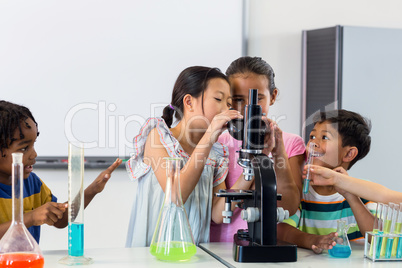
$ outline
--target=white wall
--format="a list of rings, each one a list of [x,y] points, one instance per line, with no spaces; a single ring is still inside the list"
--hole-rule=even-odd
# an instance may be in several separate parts
[[[271,0],[249,0],[249,32],[248,55],[262,57],[272,66],[276,74],[276,84],[280,91],[279,98],[270,110],[269,116],[278,119],[280,127],[285,131],[301,135],[301,74],[302,30],[307,30],[330,27],[337,25],[360,26],[402,28],[402,0],[386,0],[382,1],[370,0],[343,0],[333,1],[311,0],[287,0],[283,1]]]

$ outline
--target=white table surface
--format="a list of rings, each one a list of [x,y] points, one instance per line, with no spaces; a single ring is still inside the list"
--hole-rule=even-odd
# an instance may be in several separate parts
[[[376,268],[387,268],[402,267],[402,261],[380,261],[372,262],[371,260],[364,258],[364,240],[351,243],[352,253],[349,258],[335,258],[329,255],[327,251],[325,251],[321,254],[316,254],[310,250],[299,248],[297,250],[297,262],[266,263],[242,263],[234,261],[232,253],[233,243],[209,243],[201,244],[201,246],[217,255],[225,262],[226,262],[233,267],[278,267],[301,267],[305,268],[307,267],[312,268],[316,267],[325,268],[340,268],[357,268],[361,267]]]
[[[197,252],[189,261],[183,262],[166,262],[157,260],[149,251],[149,247],[142,247],[140,248],[124,248],[102,249],[85,249],[84,256],[92,258],[95,262],[91,265],[79,266],[80,267],[86,267],[90,268],[107,267],[121,268],[130,267],[177,267],[175,268],[184,267],[203,267],[201,268],[210,267],[226,267],[201,249],[197,247]],[[70,266],[63,265],[58,263],[60,259],[68,255],[68,250],[47,250],[49,251],[42,251],[45,259],[45,268],[57,268],[61,267],[65,268]]]

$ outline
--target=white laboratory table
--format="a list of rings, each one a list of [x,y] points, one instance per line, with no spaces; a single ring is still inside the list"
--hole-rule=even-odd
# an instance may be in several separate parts
[[[232,252],[233,244],[231,243],[212,243],[200,244],[200,247],[207,251],[210,251],[221,259],[221,261],[229,267],[285,267],[290,268],[294,267],[313,268],[317,267],[321,268],[325,267],[326,268],[357,268],[361,267],[370,268],[387,268],[402,267],[402,261],[380,261],[372,262],[371,260],[364,258],[364,241],[362,240],[358,242],[351,242],[352,252],[351,256],[348,258],[335,258],[329,255],[327,251],[325,251],[321,254],[316,254],[310,250],[299,248],[297,250],[297,262],[265,263],[240,263],[233,260]]]
[[[90,257],[94,259],[94,263],[85,267],[91,268],[110,267],[124,268],[127,267],[173,267],[177,268],[184,267],[207,267],[211,268],[216,267],[268,267],[306,267],[313,268],[317,267],[334,268],[357,268],[361,267],[370,268],[387,268],[402,267],[402,261],[380,261],[372,262],[371,260],[364,258],[364,246],[363,242],[352,242],[352,255],[348,258],[333,258],[325,251],[321,254],[315,254],[310,250],[298,248],[297,251],[298,257],[297,262],[267,263],[241,263],[233,261],[232,252],[233,243],[208,243],[202,244],[197,248],[197,252],[189,261],[183,262],[166,262],[160,261],[150,254],[148,247],[136,248],[91,249],[85,249],[85,256]],[[52,268],[69,267],[65,265],[58,264],[58,260],[67,255],[67,250],[48,250],[50,251],[42,251],[45,259],[45,268]],[[208,251],[212,252],[211,256],[208,252]]]
[[[102,249],[85,249],[84,256],[92,258],[95,262],[92,264],[78,267],[98,268],[105,267],[114,268],[137,267],[173,267],[177,268],[184,267],[226,267],[201,249],[197,247],[197,252],[189,261],[181,262],[165,262],[157,260],[149,251],[149,247],[139,247],[135,248],[124,248]],[[60,259],[68,255],[68,250],[47,250],[49,251],[42,251],[45,259],[45,268],[63,268],[70,267],[57,263]]]

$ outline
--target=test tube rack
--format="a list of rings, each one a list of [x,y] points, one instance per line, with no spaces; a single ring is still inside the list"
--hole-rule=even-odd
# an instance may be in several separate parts
[[[387,233],[387,234],[383,233],[383,234],[371,232],[366,232],[365,239],[364,253],[364,257],[374,262],[379,261],[402,261],[402,234],[391,234]],[[393,255],[388,252],[388,254],[381,252],[384,247],[386,248],[385,251],[391,251],[394,246],[396,249]],[[388,243],[389,239],[393,239],[392,244]],[[369,235],[371,235],[371,239],[369,239]],[[396,243],[396,245],[393,244]]]

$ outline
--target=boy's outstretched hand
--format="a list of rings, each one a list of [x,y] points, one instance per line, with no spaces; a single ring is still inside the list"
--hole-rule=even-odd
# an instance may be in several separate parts
[[[334,232],[327,235],[318,235],[313,244],[312,247],[313,252],[317,254],[321,254],[324,249],[332,249],[336,244],[336,242],[334,241],[338,235],[338,233]]]
[[[112,173],[122,162],[122,160],[118,158],[117,157],[116,161],[105,170],[99,174],[97,178],[87,187],[86,191],[88,190],[95,195],[98,193],[102,192],[106,184],[110,178]]]

